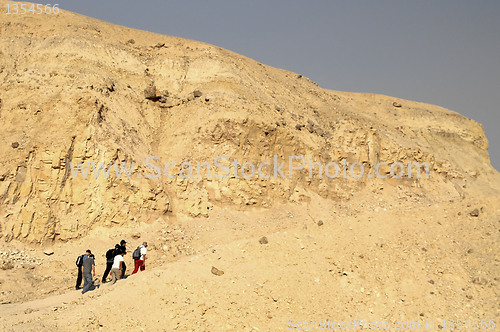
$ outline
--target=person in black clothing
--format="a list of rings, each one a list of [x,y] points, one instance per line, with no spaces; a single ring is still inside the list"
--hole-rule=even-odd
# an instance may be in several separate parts
[[[110,271],[111,271],[114,260],[114,257],[119,253],[120,245],[116,244],[115,247],[116,248],[110,249],[106,252],[106,268],[104,274],[102,278],[102,283],[106,283],[106,279]]]
[[[125,240],[121,240],[119,249],[122,255],[126,254],[126,242]],[[125,262],[122,262],[122,273],[120,277],[123,278],[125,274],[126,269],[126,265]]]
[[[87,259],[88,259],[91,254],[91,252],[90,250],[86,250],[86,253],[78,257],[76,263],[78,269],[78,273],[76,285],[75,289],[78,290],[82,287],[79,286],[81,286],[83,275],[83,261]]]

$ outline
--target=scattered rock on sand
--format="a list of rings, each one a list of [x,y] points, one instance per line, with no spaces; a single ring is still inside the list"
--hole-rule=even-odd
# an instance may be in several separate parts
[[[147,87],[144,91],[144,95],[146,99],[154,101],[156,101],[161,98],[155,86],[154,85]]]
[[[393,102],[393,106],[399,108],[403,106],[401,104],[397,102]]]
[[[326,136],[325,135],[324,129],[323,131],[321,128],[317,128],[317,126],[314,131],[315,131],[316,134],[322,137]]]
[[[487,279],[486,279],[482,277],[476,277],[472,279],[472,281],[474,284],[481,285],[487,285],[488,282]]]
[[[168,100],[168,96],[169,98],[170,94],[168,90],[163,90],[161,93],[161,95],[159,99],[159,102],[162,103],[166,103]]]
[[[479,215],[479,211],[478,209],[474,209],[474,210],[470,212],[470,216],[474,217],[478,217]]]
[[[49,256],[54,254],[54,251],[49,249],[48,249],[44,251],[44,254]]]
[[[268,240],[267,237],[264,236],[260,238],[259,241],[260,244],[268,244]]]
[[[6,261],[2,261],[0,265],[0,269],[3,270],[9,270],[14,268],[14,266],[13,262],[9,261],[5,262]]]
[[[317,224],[319,226],[321,226],[325,223],[321,220],[319,220]]]
[[[211,273],[217,276],[222,276],[224,273],[224,271],[220,270],[213,266],[212,265],[211,272]]]
[[[19,147],[19,143],[18,142],[13,142],[11,145],[13,149],[14,147],[14,149]]]

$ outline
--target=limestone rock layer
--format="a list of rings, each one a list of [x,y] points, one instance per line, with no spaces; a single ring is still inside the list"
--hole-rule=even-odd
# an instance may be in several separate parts
[[[176,215],[207,216],[215,205],[236,209],[264,208],[279,204],[303,204],[316,195],[333,200],[349,200],[355,195],[368,195],[373,191],[385,190],[394,195],[431,202],[458,200],[473,194],[499,195],[499,174],[490,166],[487,141],[481,125],[454,112],[436,106],[379,95],[341,92],[322,89],[306,77],[287,71],[270,67],[224,49],[198,42],[124,28],[61,10],[59,15],[0,16],[0,137],[0,231],[5,238],[42,243],[81,237],[97,226],[113,226],[172,217]],[[365,174],[360,178],[328,178],[315,167],[311,178],[307,166],[290,177],[243,177],[241,172],[220,179],[202,172],[200,177],[182,178],[165,176],[165,164],[170,175],[186,172],[184,163],[208,162],[212,167],[217,156],[228,157],[220,163],[229,166],[236,160],[256,165],[276,159],[285,162],[283,169],[287,176],[289,156],[300,156],[325,165],[330,162],[362,163]],[[380,163],[429,163],[430,178],[375,178],[375,164]],[[99,163],[134,166],[131,176],[117,177],[112,168],[109,177],[95,177],[90,166],[92,162],[98,167]],[[75,173],[78,163],[91,170],[87,178]],[[163,172],[159,178],[150,178],[156,170],[146,164],[147,158]],[[378,169],[386,175],[390,169],[385,164]],[[272,168],[264,169],[267,175],[273,175]]]

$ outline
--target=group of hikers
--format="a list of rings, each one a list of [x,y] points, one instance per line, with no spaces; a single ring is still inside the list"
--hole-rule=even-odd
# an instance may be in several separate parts
[[[125,240],[121,240],[120,244],[116,244],[114,248],[110,249],[106,252],[106,267],[102,279],[102,284],[107,282],[108,274],[111,278],[111,284],[115,284],[118,279],[125,278],[126,265],[124,259],[124,257],[127,253]],[[95,271],[95,257],[89,248],[85,253],[77,258],[76,263],[78,270],[78,275],[75,289],[79,291],[83,279],[84,283],[82,293],[83,294],[95,287],[94,283]],[[134,260],[134,269],[132,275],[138,272],[139,270],[144,271],[147,252],[147,242],[143,242],[143,244],[135,249],[132,256]]]

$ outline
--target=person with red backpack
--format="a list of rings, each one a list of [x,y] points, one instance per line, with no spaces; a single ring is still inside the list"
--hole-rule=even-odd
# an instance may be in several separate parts
[[[89,258],[90,255],[92,254],[90,249],[88,249],[85,254],[82,255],[77,257],[76,261],[76,265],[78,269],[78,273],[76,285],[76,290],[79,290],[82,282],[83,276],[83,261]]]

